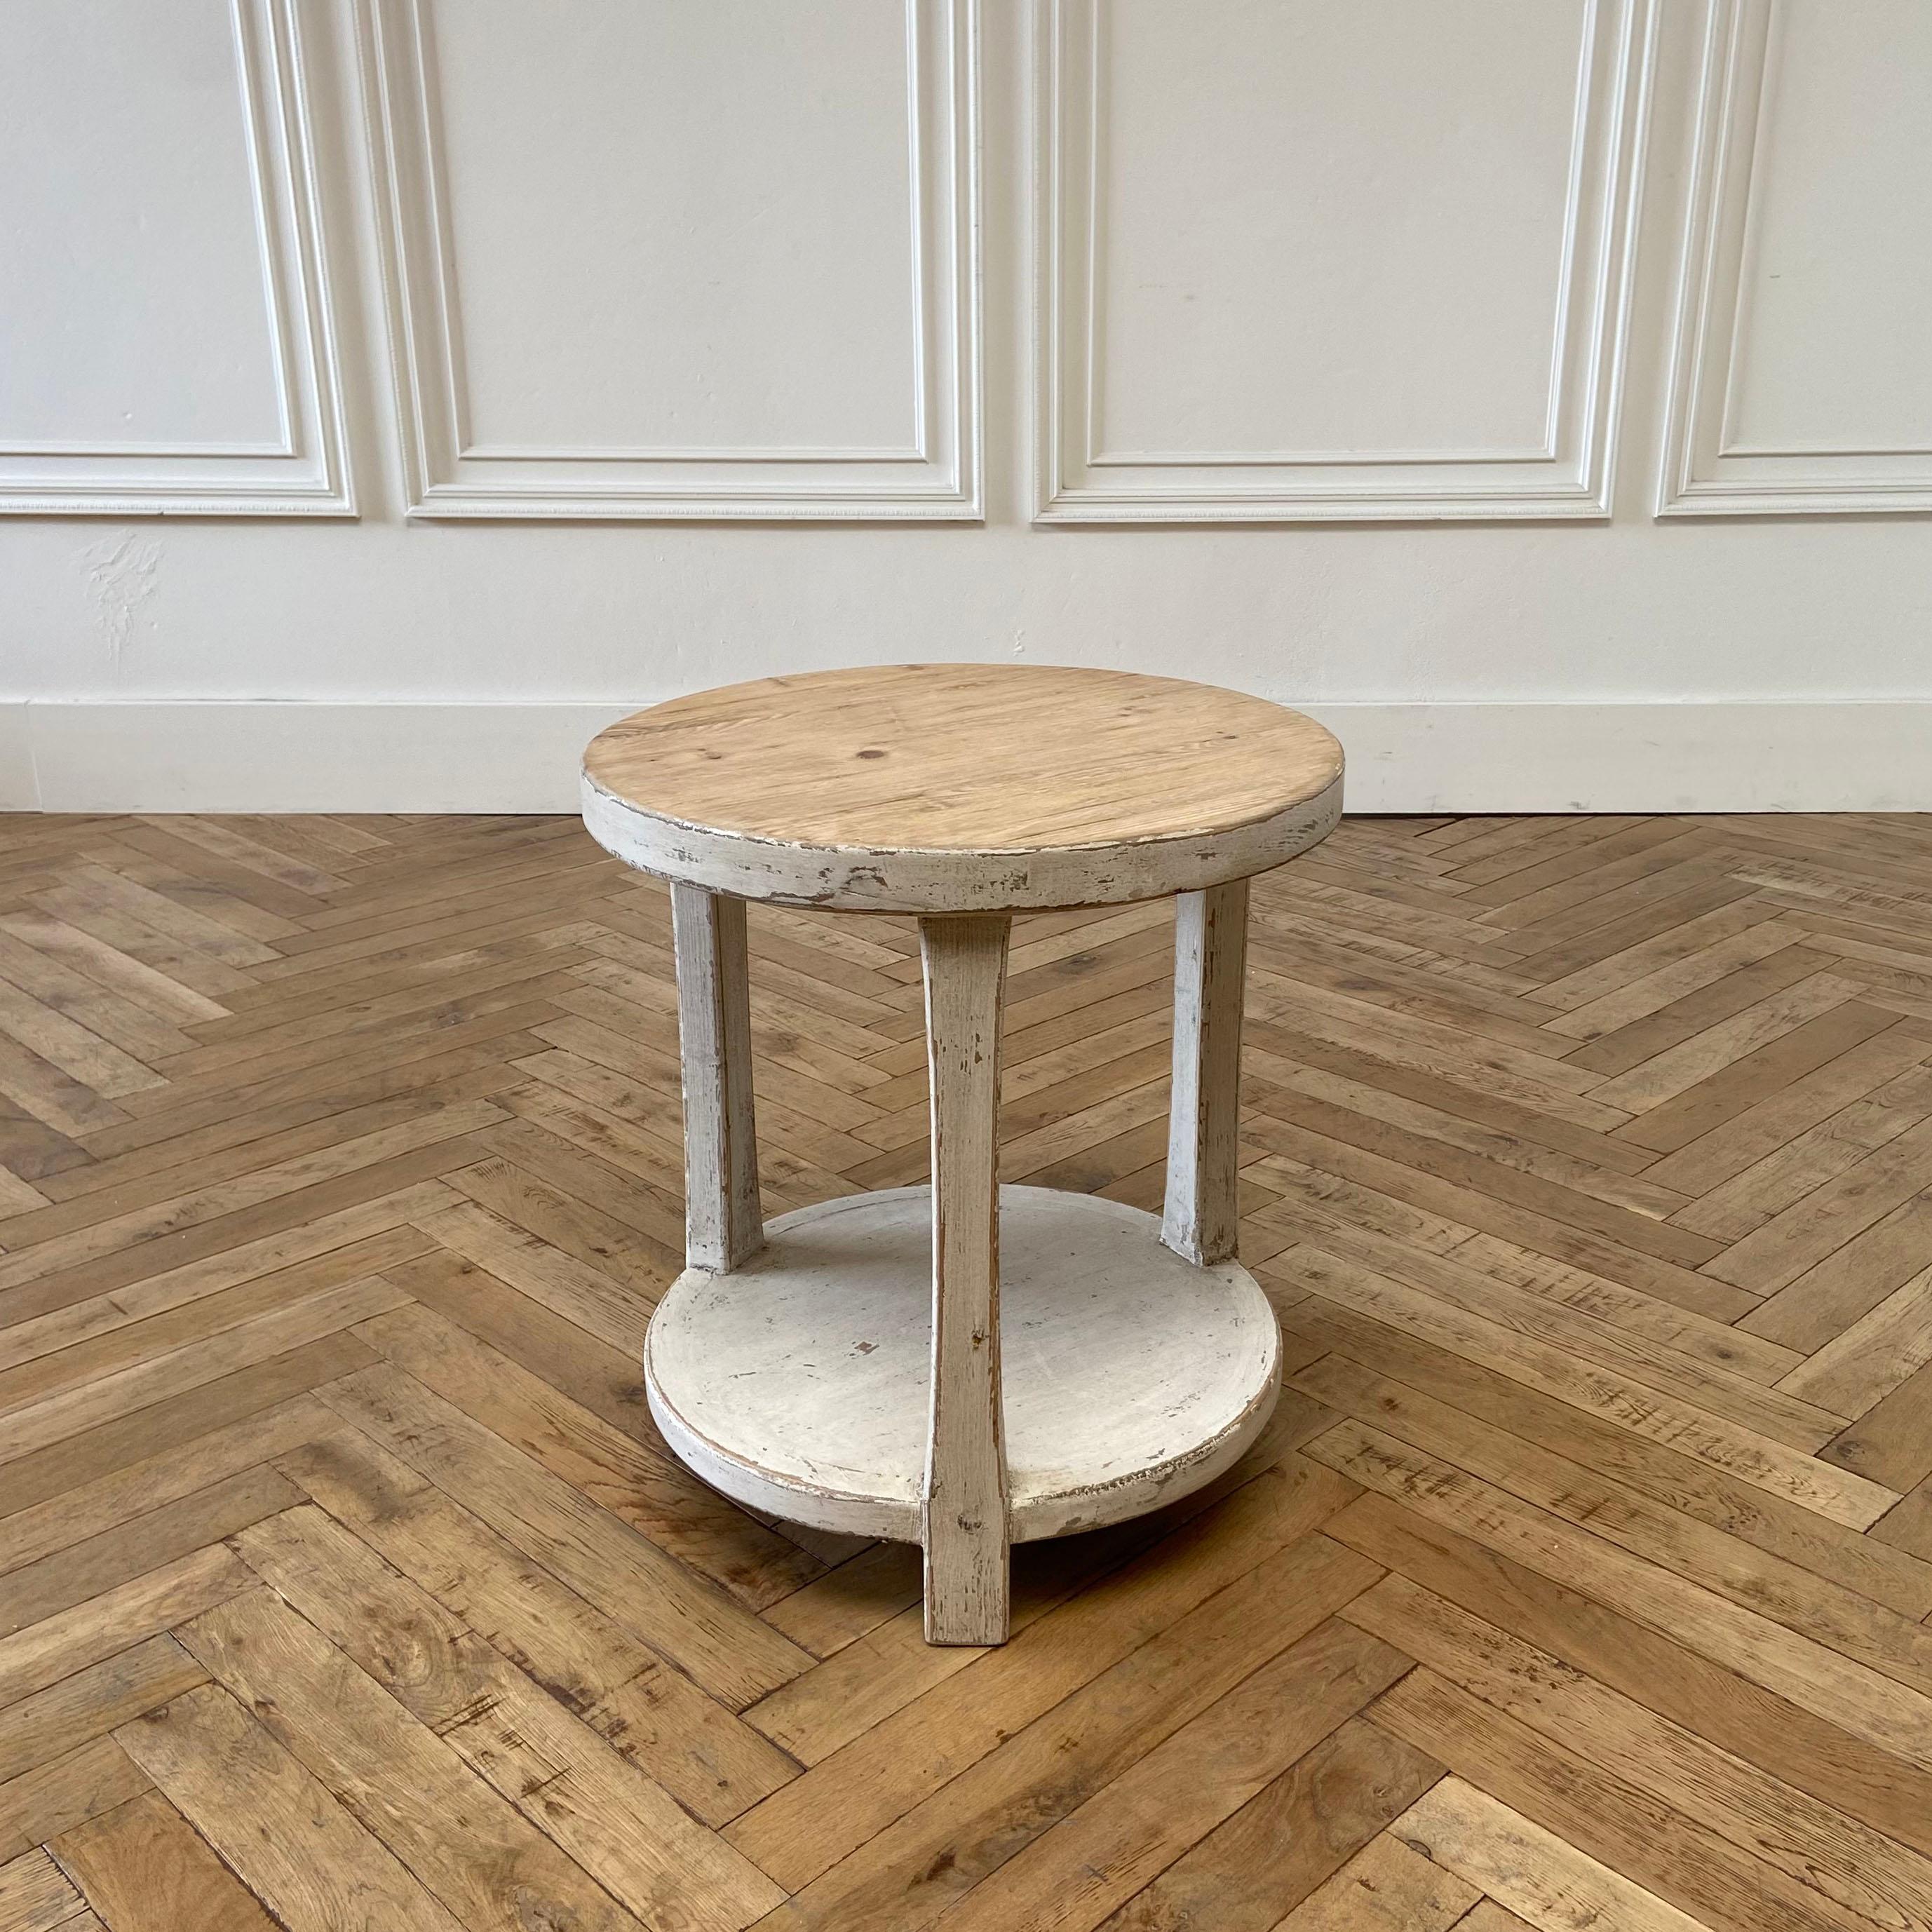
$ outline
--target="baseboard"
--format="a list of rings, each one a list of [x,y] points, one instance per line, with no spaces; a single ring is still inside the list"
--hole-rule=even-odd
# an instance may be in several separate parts
[[[28,706],[24,702],[0,700],[0,811],[34,810],[39,806],[39,793],[28,728]]]
[[[0,788],[0,803],[60,812],[569,812],[577,809],[578,766],[586,742],[636,704],[206,701],[28,702],[21,706],[37,793],[21,800]]]
[[[0,808],[60,812],[574,812],[578,755],[590,736],[648,698],[642,693],[626,703],[367,703],[175,700],[0,702]],[[1932,701],[1841,703],[1312,704],[1306,707],[1338,733],[1348,752],[1348,808],[1354,812],[1932,811]]]
[[[1342,740],[1348,752],[1347,808],[1354,812],[1904,812],[1932,810],[1932,700],[1798,702],[1501,703],[1309,705]]]

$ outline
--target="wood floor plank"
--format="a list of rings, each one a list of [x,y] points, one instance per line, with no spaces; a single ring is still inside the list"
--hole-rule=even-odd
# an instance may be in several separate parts
[[[1534,1002],[1560,1008],[1559,1017],[1544,1021],[1547,1030],[1564,1038],[1588,1042],[1618,1031],[1796,942],[1801,935],[1756,909],[1728,908],[1683,923],[1670,932],[1572,974],[1546,982],[1530,997]]]
[[[407,1298],[380,1276],[370,1276],[306,1295],[289,1306],[253,1318],[205,1340],[188,1342],[72,1390],[61,1390],[0,1416],[0,1462],[8,1462],[107,1423],[118,1420],[266,1360],[279,1357],[400,1305]]]
[[[1886,1481],[1900,1492],[1912,1490],[1932,1474],[1932,1363],[1916,1368],[1838,1437],[1822,1452],[1828,1460],[1877,1481]],[[1915,1337],[1914,1353],[1922,1338]]]
[[[0,1580],[0,1637],[7,1635],[190,1552],[201,1549],[300,1499],[286,1479],[272,1469],[257,1466],[14,1570]]]
[[[1691,1144],[1769,1096],[1781,1094],[1796,1078],[1837,1060],[1852,1048],[1893,1029],[1896,1020],[1884,1010],[1854,1000],[1838,1004],[1700,1078],[1618,1130],[1622,1138],[1662,1153],[1672,1152]]]
[[[584,1926],[586,1932],[633,1932],[639,1923],[498,1792],[471,1774],[452,1745],[408,1712],[272,1591],[257,1588],[188,1623],[182,1640],[286,1751],[302,1762],[360,1822],[383,1841],[471,1932],[521,1932],[532,1918]]]
[[[1875,1544],[1916,1554],[1922,1559],[1932,1559],[1932,1480],[1922,1480],[1873,1528],[1870,1537]]]
[[[464,1166],[451,1175],[451,1185],[498,1217],[593,1269],[610,1275],[652,1304],[674,1276],[661,1245],[622,1220],[605,1215],[568,1192],[547,1185],[507,1160],[491,1157]]]
[[[30,1114],[4,1094],[0,1092],[0,1161],[20,1183],[46,1183],[58,1173],[85,1166],[90,1158],[86,1149]]]
[[[20,1855],[151,1789],[151,1780],[111,1736],[102,1736],[0,1784],[0,1862]]]
[[[1432,1750],[1462,1779],[1591,1858],[1716,1932],[1755,1932],[1771,1925],[1786,1932],[1840,1932],[1862,1918],[1774,1864],[1685,1816],[1651,1793],[1618,1779],[1580,1756],[1425,1670],[1413,1672],[1372,1708],[1372,1719],[1419,1749]]]
[[[1602,1103],[1641,1116],[1718,1077],[1760,1048],[1856,1000],[1862,988],[1857,983],[1816,968],[1832,962],[1796,948],[1720,982],[1699,1005],[1698,1021],[1730,1000],[1714,998],[1720,990],[1753,996],[1750,1003],[1656,1052],[1648,1037],[1642,1042],[1642,1055],[1625,1071],[1613,1070],[1629,1056],[1616,1050],[1618,1035],[1575,1051],[1573,1064],[1612,1074],[1592,1090]],[[1635,1121],[1619,1131],[1628,1139]],[[1882,1016],[1873,1016],[1874,1027],[1885,1024]],[[1805,975],[1787,982],[1794,972]]]
[[[1922,1270],[1932,1240],[1932,1196],[1917,1195],[1793,1279],[1742,1319],[1738,1327],[1808,1352],[1813,1360]]]
[[[707,1488],[670,1454],[638,1400],[633,1359],[613,1360],[579,1336],[566,1383],[579,1400],[571,1400],[554,1381],[528,1370],[436,1312],[447,1303],[440,1295],[436,1304],[404,1307],[360,1328],[360,1336],[414,1378],[700,1574],[710,1578],[752,1609],[760,1609],[820,1574],[824,1565]],[[598,1401],[600,1382],[621,1388],[622,1404]],[[473,1299],[483,1284],[468,1274],[460,1279]]]
[[[475,1163],[481,1151],[466,1136],[432,1141],[408,1154],[274,1196],[260,1203],[109,1251],[74,1265],[56,1269],[0,1294],[0,1323],[27,1319],[134,1285],[178,1267],[232,1253],[266,1235],[290,1232],[319,1216],[406,1190],[412,1186]]]
[[[1286,1910],[1291,1910],[1440,1777],[1442,1765],[1373,1725],[1357,1720],[1346,1724],[1280,1774],[1103,1922],[1111,1928],[1174,1932],[1208,1916],[1229,1928],[1265,1928]]]
[[[428,1108],[418,1119],[355,1138],[331,1148],[274,1165],[194,1195],[104,1219],[45,1240],[0,1261],[0,1289],[81,1264],[362,1169],[388,1162],[394,1156],[458,1138],[504,1118],[502,1110],[486,1100]]]
[[[650,1310],[641,1298],[627,1292],[608,1277],[473,1204],[464,1204],[428,1215],[419,1224],[423,1232],[445,1247],[610,1346],[640,1356]]]
[[[970,1647],[932,1647],[925,1642],[920,1586],[908,1594],[896,1615],[872,1626],[862,1645],[844,1646],[830,1658],[764,1698],[746,1712],[747,1720],[807,1766],[818,1763],[942,1681],[970,1666],[977,1652]],[[1120,1566],[1129,1552],[1148,1546],[1155,1538],[1118,1526],[1096,1535],[1070,1540],[1060,1549],[1017,1552],[1012,1568],[1010,1631],[1017,1634],[1050,1613],[1096,1576]]]
[[[98,937],[41,913],[20,910],[0,915],[0,932],[162,1021],[178,1024],[222,1018],[228,1010],[220,1004],[131,956],[119,952]]]
[[[1278,1924],[1274,1932],[1447,1932],[1455,1924],[1468,1925],[1466,1916],[1481,1900],[1475,1888],[1414,1850],[1390,1830],[1379,1834]]]
[[[1534,978],[1556,976],[1675,927],[1685,920],[1754,895],[1751,886],[1728,877],[1724,859],[1713,853],[1631,879],[1618,888],[1577,898],[1546,917],[1516,928],[1508,934],[1512,962],[1517,970]]]
[[[126,1112],[38,1054],[9,1039],[0,1038],[0,1092],[28,1114],[57,1134],[76,1139],[128,1119]]]
[[[191,1923],[200,1932],[274,1932],[274,1921],[164,1796],[152,1790],[60,1835],[50,1847],[58,1862],[115,1932],[175,1932]]]
[[[1694,1268],[1711,1257],[1717,1245],[1651,1216],[1549,1177],[1523,1170],[1506,1161],[1449,1146],[1375,1114],[1371,1116],[1306,1090],[1306,1083],[1298,1079],[1286,1088],[1270,1083],[1254,1084],[1250,1103],[1275,1118],[1286,1120],[1426,1173]]]
[[[1932,1084],[1923,1066],[1916,1066],[1821,1120],[1758,1159],[1672,1218],[1720,1240],[1736,1243],[1888,1145],[1932,1115]]]
[[[176,1559],[0,1639],[0,1708],[5,1708],[104,1659],[112,1658],[221,1602],[250,1584],[250,1574],[224,1546],[216,1544]]]
[[[0,1509],[10,1516],[46,1504],[46,1514],[34,1520],[44,1522],[64,1507],[55,1499],[147,1465],[158,1456],[237,1420],[262,1415],[290,1398],[374,1363],[374,1352],[346,1333],[338,1332],[196,1388],[0,1467]],[[116,1503],[139,1499],[142,1479],[130,1472],[113,1493]]]
[[[1332,1357],[1300,1372],[1297,1385],[1352,1414],[1625,1550],[1919,1689],[1932,1689],[1932,1634],[1913,1616],[1885,1609],[1857,1591],[1820,1577],[1634,1490],[1420,1393],[1372,1377]]]
[[[20,1178],[10,1169],[0,1166],[0,1214],[11,1216],[51,1204],[49,1196]]]
[[[1562,1150],[1546,1148],[1534,1139],[1472,1120],[1464,1115],[1396,1094],[1368,1082],[1311,1066],[1288,1075],[1280,1084],[1430,1138],[1447,1142],[1453,1147],[1594,1198],[1654,1218],[1666,1218],[1689,1204],[1690,1197],[1642,1176],[1628,1174],[1622,1161],[1605,1166]]]
[[[67,1876],[45,1852],[35,1848],[0,1864],[0,1932],[56,1932],[58,1927],[84,1927],[92,1916],[83,1899]]]
[[[1323,1234],[1270,1258],[1270,1274],[1307,1290],[1332,1286],[1330,1298],[1362,1306],[1380,1294],[1387,1313],[1408,1312],[1418,1328],[1435,1325],[1465,1354],[1510,1362],[1519,1379],[1540,1382],[1580,1406],[1592,1405],[1588,1390],[1538,1352],[1537,1345],[1556,1348],[1623,1381],[1638,1382],[1738,1428],[1803,1450],[1815,1449],[1840,1428],[1844,1418],[1738,1370],[1750,1342],[1722,1324],[1708,1324],[1672,1305],[1532,1256],[1513,1262],[1508,1251],[1475,1237],[1443,1257],[1405,1255],[1397,1244],[1360,1232],[1341,1241]],[[1500,1327],[1528,1339],[1524,1349],[1492,1332]],[[1413,1293],[1391,1293],[1378,1283],[1391,1282]]]
[[[686,1570],[656,1544],[412,1378],[386,1365],[334,1382],[322,1393],[331,1406],[572,1587],[610,1608],[620,1621],[733,1708],[740,1708],[808,1667],[814,1660],[719,1590]]]
[[[284,1457],[281,1467],[299,1488],[498,1649],[706,1823],[720,1826],[791,1780],[798,1765],[664,1661],[632,1633],[556,1578],[422,1477],[356,1432],[343,1430]]]
[[[52,1006],[45,1005],[4,979],[0,979],[0,1032],[98,1095],[109,1099],[167,1085],[166,1078],[149,1066]]]
[[[1896,1207],[1932,1185],[1932,1120],[1928,1120],[1882,1146],[1739,1240],[1704,1268],[1719,1278],[1764,1294],[1780,1288]]]
[[[1395,1826],[1397,1835],[1541,1932],[1583,1932],[1599,1924],[1626,1932],[1712,1932],[1711,1929],[1459,1778],[1446,1778],[1407,1810]]]
[[[406,1226],[398,1225],[281,1267],[256,1269],[230,1257],[224,1264],[173,1271],[116,1294],[100,1296],[0,1330],[0,1377],[14,1395],[8,1406],[27,1396],[92,1379],[190,1340],[196,1340],[312,1292],[376,1274],[428,1249],[431,1238]]]
[[[1660,1186],[1698,1197],[1708,1192],[1855,1101],[1859,1100],[1924,1060],[1931,1043],[1894,1027],[1865,1041],[1713,1125],[1645,1170],[1645,1178]]]
[[[1336,1718],[1358,1706],[1378,1673],[1406,1668],[1406,1660],[1384,1651],[1369,1668],[1304,1690],[1291,1652],[1258,1672],[972,1892],[950,1914],[951,1926],[981,1932],[1021,1923],[1063,1932],[1092,1927],[1164,1928],[1197,1922],[1203,1891],[1210,1893],[1214,1923],[1237,1928],[1271,1926],[1437,1779],[1441,1767],[1357,1720],[1337,1725]]]
[[[1222,1588],[1318,1527],[1354,1495],[1353,1484],[1332,1484],[1298,1459],[1259,1477],[1217,1508],[1015,1636],[1004,1649],[979,1654],[840,1746],[728,1829],[731,1840],[788,1888],[804,1885],[1058,1702]]]
[[[735,1932],[780,1901],[778,1888],[716,1834],[694,1822],[669,1794],[435,1601],[321,1511],[310,1507],[258,1524],[235,1540],[238,1554],[287,1603],[544,1834],[647,1924],[670,1918],[713,1932]],[[286,1652],[341,1673],[314,1640],[266,1598],[251,1598],[188,1626],[188,1642],[214,1629],[224,1659],[255,1642],[259,1654],[241,1666],[246,1681],[267,1688],[284,1674],[274,1664]],[[418,1741],[413,1756],[428,1763],[429,1755]]]
[[[1737,1672],[1922,1768],[1932,1768],[1932,1696],[1886,1678],[1818,1642],[1802,1636],[1462,1473],[1362,1426],[1345,1422],[1311,1447],[1360,1480],[1534,1568],[1578,1582],[1594,1598],[1628,1616],[1696,1648]]]
[[[298,1396],[203,1434],[44,1502],[0,1518],[0,1576],[232,1477],[337,1426],[334,1413],[308,1397]]]
[[[249,986],[249,976],[140,918],[78,880],[34,896],[31,910],[98,943],[100,955],[112,954],[148,970],[151,980],[164,981],[184,995],[197,995],[214,1005],[220,1004],[214,996]]]
[[[1283,1312],[1292,1337],[1308,1339],[1308,1360],[1286,1369],[1292,1386],[1320,1397],[1320,1390],[1356,1419],[1383,1426],[1405,1394],[1374,1386],[1384,1379],[1461,1412],[1464,1418],[1502,1430],[1541,1451],[1587,1468],[1598,1482],[1624,1485],[1772,1554],[1918,1619],[1932,1613],[1932,1568],[1800,1506],[1783,1502],[1677,1450],[1616,1429],[1466,1359],[1312,1298]]]
[[[1756,1310],[1729,1322],[1598,1276],[1492,1236],[1477,1234],[1462,1244],[1453,1258],[1455,1264],[1569,1305],[1601,1320],[1658,1341],[1718,1372],[1774,1386],[1800,1363],[1802,1352],[1760,1336],[1745,1326]]]
[[[1358,1595],[1377,1573],[1315,1538],[1234,1582],[1025,1726],[799,1892],[784,1917],[790,1924],[867,1932],[922,1925],[956,1907],[972,1912],[974,1889],[1276,1657],[1278,1678],[1293,1677],[1300,1699],[1333,1712],[1336,1724],[1408,1666],[1407,1660],[1380,1647],[1351,1644],[1336,1627],[1312,1636],[1331,1614]]]
[[[1392,1576],[1348,1606],[1344,1616],[1418,1658],[1438,1676],[1613,1774],[1629,1790],[1653,1792],[1679,1814],[1777,1870],[1796,1909],[1907,1924],[1932,1918],[1932,1860],[1703,1740],[1694,1732],[1400,1576]],[[1432,1735],[1439,1725],[1461,1729],[1468,1714],[1418,1694],[1410,1710]],[[1777,1888],[1760,1874],[1754,1882],[1767,1900]]]
[[[340,1928],[394,1928],[394,1932],[464,1932],[459,1921],[430,1894],[392,1852],[364,1828],[324,1785],[225,1691],[211,1684],[140,1718],[116,1734],[123,1748],[220,1856],[292,1932],[340,1932]]]
[[[165,1631],[80,1670],[6,1707],[0,1716],[0,1786],[68,1754],[83,1742],[104,1734],[131,1718],[206,1681],[206,1673]]]
[[[1335,1534],[1412,1582],[1544,1652],[1768,1774],[1922,1853],[1932,1852],[1932,1774],[1628,1616],[1381,1496],[1370,1496],[1336,1520]]]
[[[1646,1388],[1636,1394],[1629,1382],[1551,1345],[1516,1335],[1486,1317],[1466,1317],[1441,1300],[1312,1250],[1298,1249],[1269,1268],[1327,1299],[1494,1366],[1564,1401],[1714,1465],[1748,1484],[1856,1529],[1868,1528],[1896,1499],[1896,1492],[1864,1478],[1847,1484],[1833,1465],[1748,1429],[1727,1424],[1710,1412]]]
[[[1922,1270],[1832,1339],[1781,1380],[1780,1388],[1852,1417],[1860,1416],[1932,1358],[1932,1267]]]
[[[1337,1173],[1469,1228],[1479,1229],[1648,1294],[1724,1320],[1742,1311],[1740,1303],[1716,1286],[1709,1272],[1727,1258],[1728,1251],[1696,1270],[1588,1229],[1428,1174],[1374,1152],[1358,1149],[1336,1138],[1258,1114],[1244,1124],[1250,1138],[1324,1173]]]
[[[920,1552],[913,1545],[876,1543],[845,1560],[820,1577],[766,1607],[765,1618],[821,1660],[830,1657],[920,1600],[922,1588]]]

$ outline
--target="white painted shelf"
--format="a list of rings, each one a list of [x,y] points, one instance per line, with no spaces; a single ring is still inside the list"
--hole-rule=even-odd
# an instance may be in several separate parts
[[[770,1224],[766,1247],[728,1274],[688,1268],[662,1299],[648,1332],[644,1370],[651,1409],[671,1447],[715,1487],[750,1507],[824,1528],[916,1541],[928,1434],[932,1277],[931,1192],[922,1186],[841,1198],[791,1213]],[[1026,1186],[1000,1190],[1000,1342],[1012,1540],[1064,1535],[1138,1515],[1210,1480],[1238,1458],[1266,1423],[1279,1390],[1279,1326],[1262,1290],[1238,1263],[1196,1267],[1161,1244],[1158,1218],[1094,1196]]]

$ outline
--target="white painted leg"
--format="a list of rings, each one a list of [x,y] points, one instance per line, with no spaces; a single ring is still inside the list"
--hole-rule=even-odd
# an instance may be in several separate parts
[[[932,1094],[934,1286],[930,1427],[922,1514],[925,1565],[925,1634],[932,1643],[980,1645],[1003,1643],[1008,1634],[1008,1523],[1000,1360],[997,1130],[1000,1016],[1010,918],[999,915],[929,916],[920,921]]]
[[[688,1266],[725,1273],[740,1264],[763,1245],[754,1114],[745,902],[680,883],[670,886],[679,1002],[686,1171],[686,1256]]]
[[[1238,1247],[1238,1156],[1240,1042],[1244,1000],[1248,882],[1245,880],[1178,896],[1174,1018],[1169,1143],[1162,1240],[1174,1252],[1203,1266],[1234,1258]]]

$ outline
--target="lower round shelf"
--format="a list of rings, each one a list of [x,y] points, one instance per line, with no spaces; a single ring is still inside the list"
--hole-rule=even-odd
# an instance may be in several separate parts
[[[730,1275],[687,1269],[663,1298],[647,1331],[644,1369],[650,1408],[670,1446],[712,1486],[748,1506],[821,1528],[916,1541],[927,1436],[932,1296],[930,1191],[919,1186],[836,1199],[786,1215],[770,1224],[766,1248]],[[1000,1190],[1002,1363],[1012,1540],[1064,1535],[1133,1516],[1209,1481],[1236,1460],[1267,1421],[1279,1389],[1280,1332],[1270,1304],[1251,1275],[1234,1262],[1197,1268],[1162,1245],[1154,1216],[1092,1196],[1026,1186]]]

